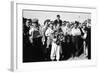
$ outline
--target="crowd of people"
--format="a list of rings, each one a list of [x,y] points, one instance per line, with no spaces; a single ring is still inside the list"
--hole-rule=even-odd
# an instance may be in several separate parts
[[[40,24],[38,19],[37,18],[31,19],[23,18],[23,62],[29,62],[46,61],[53,61],[66,60],[70,58],[75,59],[73,58],[78,57],[83,54],[87,59],[91,59],[91,19],[87,19],[83,22],[75,21],[74,22],[66,21],[66,20],[64,21],[60,19],[60,15],[57,15],[57,20],[56,18],[53,22],[51,19],[45,19],[43,25]]]

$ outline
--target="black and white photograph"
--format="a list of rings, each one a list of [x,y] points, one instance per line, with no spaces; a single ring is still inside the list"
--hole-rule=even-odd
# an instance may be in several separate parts
[[[85,60],[91,60],[91,20],[91,13],[87,12],[81,12],[67,11],[63,11],[45,10],[39,10],[23,9],[22,12],[22,37],[23,39],[22,44],[23,42],[22,50],[23,48],[22,55],[23,55],[22,59],[23,63],[38,62],[48,62],[55,61],[53,62],[60,61],[68,61]]]
[[[97,23],[96,22],[96,8],[94,7],[75,6],[59,5],[39,4],[35,4],[31,2],[14,2],[13,5],[14,5],[12,13],[13,14],[12,19],[12,45],[11,56],[12,54],[11,63],[12,64],[11,66],[12,70],[16,71],[23,71],[40,70],[55,69],[59,68],[59,69],[63,68],[76,67],[74,68],[79,67],[92,66],[96,65],[97,60],[97,56],[96,53],[97,53],[95,44],[95,27]]]

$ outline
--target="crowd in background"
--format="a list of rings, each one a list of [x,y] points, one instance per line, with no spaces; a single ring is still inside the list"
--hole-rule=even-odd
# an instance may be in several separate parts
[[[82,54],[83,56],[81,57],[84,57],[88,59],[91,59],[91,19],[87,19],[83,22],[77,21],[72,22],[70,21],[60,19],[60,15],[57,15],[57,19],[53,20],[49,19],[44,20],[44,21],[43,25],[40,24],[38,18],[31,19],[23,18],[23,62],[27,62],[48,61],[53,61],[66,60],[70,58],[72,58],[72,59],[80,57]]]

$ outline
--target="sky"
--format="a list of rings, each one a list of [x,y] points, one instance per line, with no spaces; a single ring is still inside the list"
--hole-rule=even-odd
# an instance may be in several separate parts
[[[90,18],[91,18],[91,14],[90,13],[86,13],[72,12],[62,12],[58,11],[60,12],[54,11],[42,11],[28,10],[23,10],[23,14],[22,12],[23,17],[28,18],[34,19],[35,18],[39,19],[39,22],[42,26],[44,22],[47,18],[48,19],[55,20],[56,19],[56,15],[58,15],[59,14],[61,18],[62,22],[63,21],[67,20],[65,21],[71,21],[72,22],[76,20],[82,22],[87,19]]]

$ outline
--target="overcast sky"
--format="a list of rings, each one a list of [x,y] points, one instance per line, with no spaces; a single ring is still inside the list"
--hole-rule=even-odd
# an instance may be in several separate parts
[[[43,24],[46,19],[56,20],[54,19],[56,19],[56,15],[60,14],[59,15],[61,16],[61,20],[62,20],[65,21],[63,20],[69,21],[73,21],[77,20],[81,22],[82,22],[87,19],[90,18],[91,18],[91,14],[87,13],[80,13],[74,12],[76,13],[72,12],[56,12],[48,11],[50,12],[46,11],[37,11],[27,10],[23,10],[23,17],[28,18],[34,19],[35,18],[39,19],[39,23],[42,24]]]

